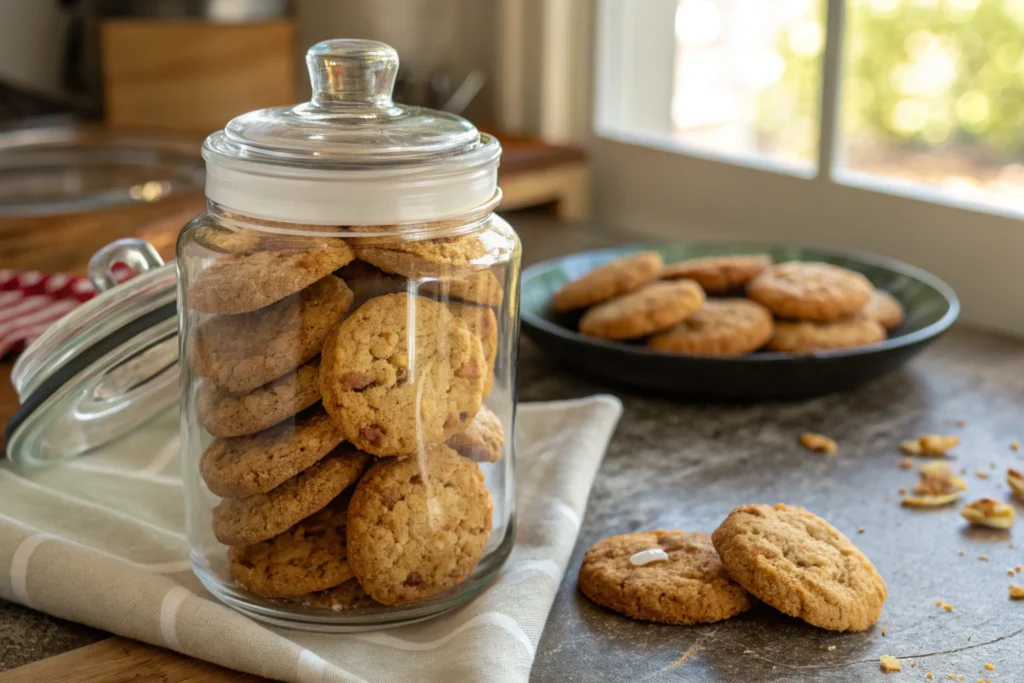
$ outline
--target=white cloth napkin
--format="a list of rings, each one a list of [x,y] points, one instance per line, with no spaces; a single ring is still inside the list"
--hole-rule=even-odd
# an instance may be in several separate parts
[[[211,597],[192,574],[188,563],[176,412],[170,412],[113,446],[68,464],[28,475],[15,471],[7,462],[0,466],[0,596],[47,613],[257,675],[304,683],[336,682],[526,682],[546,619],[570,557],[593,480],[623,407],[616,397],[597,396],[579,400],[520,405],[517,432],[518,531],[513,553],[496,581],[470,604],[428,622],[386,631],[346,635],[318,635],[263,626],[225,607]]]

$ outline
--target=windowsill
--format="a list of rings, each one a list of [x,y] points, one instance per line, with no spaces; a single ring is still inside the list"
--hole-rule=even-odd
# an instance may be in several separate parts
[[[667,136],[651,133],[625,131],[595,126],[594,134],[601,139],[624,144],[634,145],[647,148],[756,170],[760,170],[805,179],[813,179],[818,175],[815,164],[794,162],[744,154],[711,150],[681,142]]]

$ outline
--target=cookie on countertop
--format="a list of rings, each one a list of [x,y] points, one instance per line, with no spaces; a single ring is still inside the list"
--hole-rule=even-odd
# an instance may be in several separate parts
[[[674,624],[712,623],[730,618],[749,609],[752,603],[746,591],[729,577],[707,533],[688,533],[678,530],[657,530],[615,536],[599,541],[585,555],[578,575],[578,587],[583,594],[598,604],[635,619]],[[636,565],[631,559],[644,551],[652,551],[649,564]]]
[[[875,290],[862,312],[863,315],[877,322],[890,333],[904,323],[905,312],[901,303],[889,293],[883,290]]]
[[[478,462],[496,462],[501,458],[504,444],[504,433],[502,424],[497,415],[484,406],[465,430],[449,438],[445,443],[449,447],[465,457]]]
[[[636,289],[658,278],[663,266],[662,256],[657,252],[649,251],[635,254],[615,260],[595,269],[578,279],[567,283],[553,295],[552,306],[556,311],[565,312],[588,307],[608,300]]]
[[[270,491],[241,499],[226,498],[213,508],[213,527],[216,538],[225,545],[247,545],[270,539],[324,508],[335,498],[359,479],[371,458],[367,454],[353,450],[343,445],[315,464]]]
[[[354,252],[343,240],[335,238],[316,239],[314,247],[285,249],[275,242],[269,250],[248,251],[258,245],[249,231],[227,233],[218,238],[220,242],[230,245],[237,243],[238,251],[228,251],[207,267],[193,274],[189,273],[187,288],[187,302],[190,309],[203,313],[224,314],[244,314],[263,308],[310,286],[354,259]],[[210,233],[220,235],[223,231],[214,231]]]
[[[886,337],[885,329],[877,322],[862,314],[851,318],[829,323],[819,323],[808,321],[776,321],[773,335],[767,346],[770,350],[794,353],[799,353],[859,347],[882,342]]]
[[[378,457],[412,454],[423,444],[440,444],[467,426],[481,406],[486,370],[481,341],[456,319],[444,304],[422,297],[410,297],[405,293],[375,297],[342,322],[324,344],[319,382],[324,406],[351,444]],[[415,316],[408,315],[408,306],[415,306]],[[415,348],[410,350],[410,337]]]
[[[729,575],[751,594],[787,615],[799,618],[814,626],[837,631],[863,631],[876,624],[887,596],[886,584],[868,558],[844,535],[823,519],[803,508],[779,504],[773,507],[766,505],[745,505],[735,508],[712,535],[713,542]]]
[[[498,344],[498,320],[492,308],[456,302],[447,304],[452,313],[466,324],[470,331],[480,339],[486,368],[483,396],[489,396],[493,387],[495,366]]]
[[[331,588],[352,579],[353,575],[347,561],[346,528],[348,497],[343,495],[321,510],[280,534],[262,542],[229,548],[228,567],[235,580],[247,590],[257,595],[268,598],[282,598],[300,596]]]
[[[319,367],[319,358],[315,358],[294,372],[283,376],[246,394],[234,394],[206,384],[199,388],[197,403],[198,420],[203,427],[214,436],[227,438],[256,434],[310,407],[320,400],[318,377]]]
[[[267,492],[314,464],[333,450],[344,441],[344,435],[321,408],[317,407],[299,416],[294,420],[253,435],[233,438],[217,438],[206,449],[200,459],[200,472],[212,493],[225,497],[241,498]]]
[[[374,600],[389,605],[402,604],[430,597],[459,583],[471,574],[481,557],[492,528],[492,502],[479,466],[443,445],[433,445],[416,457],[378,459],[356,486],[349,508],[348,531],[348,556],[350,565],[360,584]]]
[[[698,258],[666,265],[661,274],[661,279],[673,279],[682,278],[694,280],[709,294],[722,294],[738,290],[745,286],[748,281],[772,265],[772,257],[766,254],[754,254],[752,255],[727,255]]]
[[[765,308],[750,300],[738,298],[726,299],[709,299],[702,308],[675,326],[650,338],[646,346],[667,352],[703,356],[738,356],[755,351],[763,346],[772,338],[774,326],[772,315]]]
[[[868,302],[875,288],[863,274],[831,264],[816,262],[786,262],[771,266],[750,281],[747,286],[747,296],[764,306],[778,316],[784,318],[822,322],[831,322],[852,316],[861,310]]]
[[[705,304],[705,295],[700,286],[692,280],[676,280],[655,282],[589,309],[579,321],[579,331],[585,335],[613,340],[634,339],[670,328],[700,309]]]
[[[293,598],[292,602],[300,603],[308,607],[327,609],[334,611],[344,611],[379,606],[377,602],[370,597],[354,578],[328,589]]]
[[[301,292],[257,311],[240,315],[214,317],[196,328],[189,348],[188,359],[193,371],[217,386],[233,393],[250,392],[294,370],[317,355],[331,329],[349,310],[353,301],[353,294],[343,281],[329,274]]]

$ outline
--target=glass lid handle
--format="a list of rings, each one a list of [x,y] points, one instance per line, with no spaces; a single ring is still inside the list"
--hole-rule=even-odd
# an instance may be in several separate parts
[[[336,105],[363,105],[375,108],[387,108],[393,105],[392,96],[399,66],[398,54],[392,47],[376,41],[349,39],[324,40],[310,48],[305,56],[312,87],[314,104],[326,108]]]
[[[119,263],[126,265],[137,275],[163,265],[163,260],[155,248],[148,242],[135,238],[125,238],[113,242],[98,250],[89,261],[87,272],[89,278],[99,292],[106,291],[118,285],[121,281],[114,275],[114,266]]]

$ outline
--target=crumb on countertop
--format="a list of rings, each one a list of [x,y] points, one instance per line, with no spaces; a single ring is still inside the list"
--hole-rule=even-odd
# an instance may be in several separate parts
[[[883,655],[880,659],[880,667],[882,671],[888,673],[901,671],[902,669],[900,661],[896,658],[890,655]]]
[[[943,603],[942,607],[946,612],[950,612],[953,611],[953,607],[951,604],[947,603]]]
[[[1011,585],[1009,588],[1009,593],[1010,599],[1015,600],[1020,600],[1024,599],[1024,586],[1018,585]]]
[[[950,435],[941,435],[927,434],[922,435],[915,439],[902,442],[900,447],[903,452],[910,455],[926,456],[931,457],[941,457],[946,456],[949,451],[960,443],[959,437]]]
[[[838,448],[838,444],[832,439],[820,434],[809,432],[805,432],[800,436],[799,441],[803,447],[814,452],[830,455],[835,454]]]
[[[912,469],[914,465],[912,460],[909,458],[904,458],[900,460],[899,465],[900,469],[906,469],[904,470]]]

